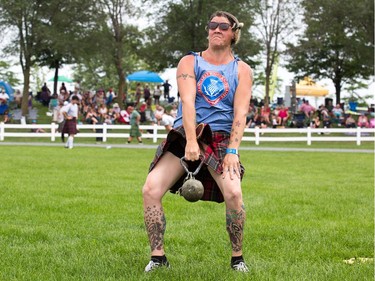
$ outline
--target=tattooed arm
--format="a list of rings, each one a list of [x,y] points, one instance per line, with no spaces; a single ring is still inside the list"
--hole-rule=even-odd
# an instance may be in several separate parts
[[[250,102],[251,96],[251,92],[253,77],[252,69],[245,63],[239,60],[238,68],[238,72],[239,82],[238,86],[236,90],[234,101],[234,116],[228,148],[238,149],[240,145],[243,134],[246,124],[246,117],[248,110]],[[237,176],[240,177],[240,167],[238,155],[232,154],[227,154],[224,159],[223,164],[223,177],[225,177],[227,169],[231,169],[230,170],[234,169]]]
[[[189,55],[182,58],[179,63],[177,69],[177,82],[181,100],[182,104],[182,117],[183,125],[185,130],[186,138],[187,143],[185,149],[185,156],[187,160],[198,160],[200,151],[199,146],[196,139],[196,112],[195,108],[196,88],[196,82],[194,70],[194,55]]]

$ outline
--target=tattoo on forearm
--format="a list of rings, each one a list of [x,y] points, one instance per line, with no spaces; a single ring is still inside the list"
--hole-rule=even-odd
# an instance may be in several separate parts
[[[190,78],[194,79],[195,77],[186,73],[184,73],[179,75],[178,74],[177,79],[182,78],[184,80],[188,79],[186,78]]]
[[[241,126],[241,122],[240,121],[236,121],[235,124],[235,126],[240,127]]]
[[[244,225],[246,216],[246,214],[244,206],[242,205],[240,210],[231,209],[227,209],[226,212],[226,228],[229,235],[230,241],[232,245],[232,249],[234,252],[238,252],[242,250],[243,234]]]
[[[163,249],[164,237],[166,226],[166,221],[163,209],[162,207],[150,206],[145,209],[144,214],[144,218],[146,229],[149,239],[150,243],[151,251],[155,250],[159,250]]]

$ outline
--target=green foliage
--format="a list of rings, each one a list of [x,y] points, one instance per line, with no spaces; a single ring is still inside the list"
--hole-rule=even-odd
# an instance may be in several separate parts
[[[0,61],[0,80],[6,81],[7,82],[13,87],[14,87],[20,84],[20,80],[16,77],[15,73],[9,70],[11,66],[8,62],[4,61]]]
[[[250,280],[371,280],[374,275],[374,263],[347,265],[342,261],[355,257],[373,258],[374,217],[374,169],[373,154],[317,152],[241,151],[241,160],[247,169],[242,185],[248,220],[245,225],[244,256],[250,266],[250,274],[240,274],[229,269],[230,246],[225,228],[225,205],[206,202],[189,203],[175,195],[167,194],[163,200],[167,221],[167,229],[165,239],[167,254],[172,266],[169,270],[163,270],[149,274],[142,272],[149,259],[149,245],[144,227],[141,191],[154,150],[138,149],[75,148],[71,150],[53,147],[0,146],[3,164],[0,191],[0,280]]]
[[[359,79],[368,79],[374,72],[374,39],[373,35],[374,25],[374,2],[369,0],[363,1],[338,0],[332,1],[317,0],[313,1],[302,1],[305,8],[304,21],[307,26],[305,32],[299,39],[297,44],[288,44],[289,63],[286,67],[291,71],[295,72],[299,78],[309,76],[315,79],[328,78],[332,80],[336,89],[337,102],[340,102],[340,96],[342,85],[346,83],[351,83],[355,82]]]
[[[154,13],[149,16],[155,21],[155,25],[146,30],[146,38],[142,54],[153,69],[160,70],[170,67],[176,67],[179,60],[182,56],[190,51],[200,51],[207,48],[207,33],[205,30],[206,25],[211,14],[218,10],[222,10],[227,11],[235,15],[239,20],[245,24],[241,32],[241,40],[239,44],[234,47],[234,52],[238,55],[245,61],[253,65],[253,57],[258,53],[260,48],[257,41],[249,31],[249,29],[253,21],[252,14],[248,12],[251,8],[251,1],[247,0],[236,1],[236,5],[227,1],[217,0],[208,2],[199,0],[189,1],[184,0],[179,2],[171,1],[165,1],[165,4],[158,13],[156,18]]]

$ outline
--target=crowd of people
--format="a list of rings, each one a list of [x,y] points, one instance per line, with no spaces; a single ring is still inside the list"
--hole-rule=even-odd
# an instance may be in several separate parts
[[[354,128],[358,127],[365,128],[375,128],[375,121],[374,116],[370,116],[370,112],[363,112],[357,117],[356,117],[350,113],[345,112],[343,104],[338,104],[334,107],[330,102],[326,105],[320,105],[317,109],[310,105],[309,101],[303,99],[298,101],[298,105],[296,113],[292,114],[290,109],[284,106],[283,104],[272,107],[262,103],[258,104],[256,100],[251,100],[247,116],[247,127],[252,128],[256,127],[263,128],[276,128],[293,127],[300,128],[307,127],[318,128],[322,127],[326,128],[330,128],[334,126],[341,127]]]

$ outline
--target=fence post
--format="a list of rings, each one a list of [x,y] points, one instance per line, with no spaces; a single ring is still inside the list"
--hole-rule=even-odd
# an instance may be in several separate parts
[[[4,122],[0,122],[0,141],[4,141],[4,135],[5,131]]]
[[[103,133],[102,141],[105,142],[107,141],[107,123],[103,123],[102,125],[103,127],[103,131],[102,135]]]
[[[55,133],[56,131],[55,124],[53,121],[51,124],[51,141],[54,142],[55,140]]]
[[[307,127],[307,145],[309,145],[310,147],[311,143],[311,127],[309,127],[311,126]]]
[[[256,143],[254,144],[259,145],[260,141],[260,131],[259,127],[255,127],[255,139],[256,137],[255,142]]]
[[[361,144],[361,127],[358,126],[357,128],[356,137],[356,143],[359,147]]]
[[[153,143],[156,143],[157,141],[157,124],[154,124],[153,133]]]

